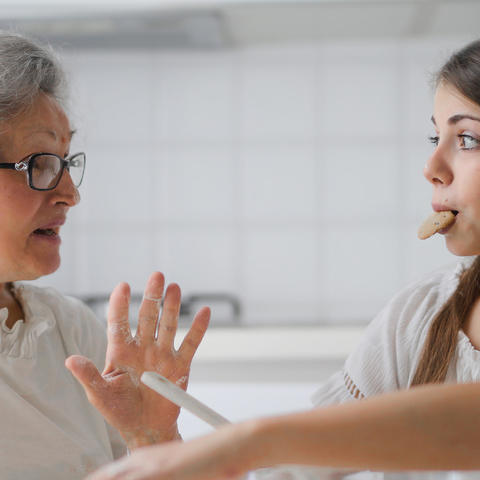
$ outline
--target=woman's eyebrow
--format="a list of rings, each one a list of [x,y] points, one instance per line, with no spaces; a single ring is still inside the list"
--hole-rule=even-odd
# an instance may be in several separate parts
[[[56,131],[46,128],[39,128],[41,129],[36,129],[29,131],[25,137],[26,138],[32,134],[46,134],[53,138],[55,140],[57,139],[57,135]],[[73,136],[76,132],[76,130],[70,130],[69,133],[69,139],[71,140]]]
[[[455,124],[464,119],[468,119],[480,122],[480,117],[472,116],[474,115],[462,114],[456,114],[458,115],[454,115],[448,119],[447,124],[451,125]]]
[[[447,122],[449,125],[453,125],[464,119],[468,119],[480,122],[480,117],[472,116],[474,115],[464,114],[456,114],[449,118]],[[431,119],[432,123],[436,126],[436,122],[434,116],[432,116]]]

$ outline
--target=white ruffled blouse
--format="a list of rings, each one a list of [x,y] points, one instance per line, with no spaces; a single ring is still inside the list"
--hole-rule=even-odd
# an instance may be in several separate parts
[[[466,257],[454,266],[440,269],[420,281],[414,283],[403,290],[394,297],[369,325],[358,345],[346,360],[343,370],[334,374],[311,398],[316,407],[340,403],[406,388],[411,384],[430,325],[434,317],[457,287],[461,273],[473,262],[474,257]],[[464,332],[460,330],[455,354],[449,366],[446,379],[446,383],[463,383],[480,381],[480,351],[476,350]]]
[[[457,287],[461,273],[470,266],[474,258],[468,256],[453,267],[442,268],[424,279],[409,286],[395,296],[368,326],[357,347],[347,359],[343,369],[335,374],[314,393],[312,400],[315,406],[324,406],[348,402],[386,392],[408,388],[413,378],[430,324],[436,314]],[[446,381],[457,383],[480,382],[480,351],[475,349],[464,332],[460,330],[456,352],[448,370]],[[284,467],[255,471],[255,480],[329,480],[342,478],[348,471],[335,474],[335,470],[311,467],[285,466]],[[384,480],[397,478],[396,474],[377,472],[361,472],[352,476],[352,480]]]
[[[105,327],[99,323],[91,311],[78,300],[63,296],[54,290],[23,284],[14,284],[14,292],[25,313],[25,319],[17,321],[11,329],[7,328],[8,310],[4,308],[0,310],[0,474],[1,480],[79,480],[103,464],[124,454],[126,450],[119,434],[106,424],[103,418],[88,401],[81,387],[64,365],[65,359],[74,353],[88,356],[102,371],[105,359],[106,345]]]

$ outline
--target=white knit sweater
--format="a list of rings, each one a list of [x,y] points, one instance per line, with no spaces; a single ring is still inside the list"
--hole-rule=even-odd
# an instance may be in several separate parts
[[[354,399],[368,397],[378,394],[408,388],[414,376],[421,352],[432,320],[457,287],[461,273],[473,262],[474,257],[465,257],[455,265],[437,270],[425,278],[406,287],[393,298],[368,326],[359,344],[346,360],[343,370],[335,374],[313,395],[312,400],[316,406],[323,406],[350,401]],[[465,333],[460,330],[456,352],[449,366],[446,383],[462,383],[480,381],[480,352],[473,347]]]

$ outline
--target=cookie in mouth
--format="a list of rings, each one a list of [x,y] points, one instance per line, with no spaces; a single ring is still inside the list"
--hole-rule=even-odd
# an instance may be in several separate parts
[[[455,221],[455,217],[459,212],[455,210],[446,210],[432,213],[421,225],[418,231],[418,238],[422,239],[426,239],[430,237],[441,230],[451,225]]]

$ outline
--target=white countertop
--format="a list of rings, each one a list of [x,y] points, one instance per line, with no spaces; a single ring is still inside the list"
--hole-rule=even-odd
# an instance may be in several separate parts
[[[261,326],[215,327],[208,330],[195,356],[196,362],[220,360],[238,361],[243,360],[300,360],[304,359],[317,360],[338,360],[345,359],[349,353],[353,350],[365,328],[364,324],[359,326]],[[184,336],[187,329],[181,328],[178,333],[178,343]]]

